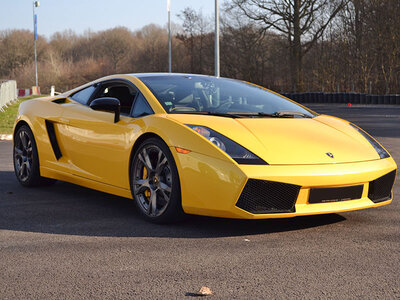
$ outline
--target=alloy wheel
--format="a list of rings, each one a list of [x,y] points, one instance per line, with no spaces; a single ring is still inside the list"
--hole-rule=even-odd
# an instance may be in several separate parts
[[[136,155],[133,167],[133,192],[142,211],[149,217],[157,217],[163,214],[170,202],[173,180],[170,164],[166,155],[159,147],[153,144],[148,144],[140,148],[138,154]]]
[[[32,142],[28,134],[25,130],[20,130],[18,134],[15,139],[14,154],[14,162],[16,170],[16,173],[19,179],[23,182],[28,180],[31,175],[32,171],[33,157],[33,151]]]

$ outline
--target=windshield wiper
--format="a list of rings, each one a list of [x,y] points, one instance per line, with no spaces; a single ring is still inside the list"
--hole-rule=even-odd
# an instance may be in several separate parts
[[[240,117],[259,117],[276,117],[276,115],[275,114],[260,112],[229,112],[226,114],[234,115]]]
[[[278,111],[273,113],[257,112],[242,112],[228,113],[226,114],[233,115],[236,117],[239,116],[243,118],[244,117],[252,117],[250,118],[259,117],[282,118],[288,118],[296,116],[300,116],[306,118],[312,118],[312,116],[296,111]]]
[[[274,117],[282,118],[289,117],[300,116],[306,118],[311,118],[313,117],[309,115],[301,112],[295,111],[278,111],[271,114],[273,118]]]
[[[172,111],[171,114],[193,114],[208,115],[224,117],[235,118],[242,118],[243,116],[239,115],[241,114],[229,113],[216,112],[208,111]]]
[[[295,111],[278,111],[273,113],[255,112],[229,112],[225,113],[212,111],[172,111],[171,114],[193,114],[208,115],[225,117],[234,118],[241,118],[252,117],[250,118],[259,117],[282,118],[292,118],[296,116],[300,116],[306,118],[312,118],[312,116],[306,114],[301,112]]]

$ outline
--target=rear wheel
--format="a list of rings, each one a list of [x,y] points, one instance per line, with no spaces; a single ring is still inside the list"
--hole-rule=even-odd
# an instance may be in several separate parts
[[[178,172],[172,155],[168,147],[161,139],[151,138],[144,141],[137,150],[132,161],[131,174],[131,188],[133,197],[140,212],[147,220],[158,223],[164,223],[179,220],[183,215],[183,211],[181,205],[181,193]]]
[[[15,134],[14,139],[13,159],[14,163],[14,169],[16,176],[18,180],[22,185],[27,187],[32,186],[51,184],[56,181],[52,179],[46,178],[40,176],[38,153],[35,140],[32,132],[28,126],[24,125],[19,128]]]

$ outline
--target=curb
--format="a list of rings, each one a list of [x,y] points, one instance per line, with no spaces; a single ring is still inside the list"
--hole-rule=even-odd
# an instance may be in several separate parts
[[[3,140],[7,141],[11,141],[12,139],[12,135],[10,134],[0,134],[0,140],[3,141]]]

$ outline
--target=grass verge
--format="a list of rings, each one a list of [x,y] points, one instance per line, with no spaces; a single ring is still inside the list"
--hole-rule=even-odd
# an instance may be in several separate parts
[[[39,97],[43,97],[46,95],[36,95],[34,96],[29,96],[21,98],[19,98],[16,102],[9,106],[5,108],[2,109],[6,110],[4,112],[0,111],[0,134],[11,134],[16,117],[18,109],[19,106],[21,102],[31,99]]]

